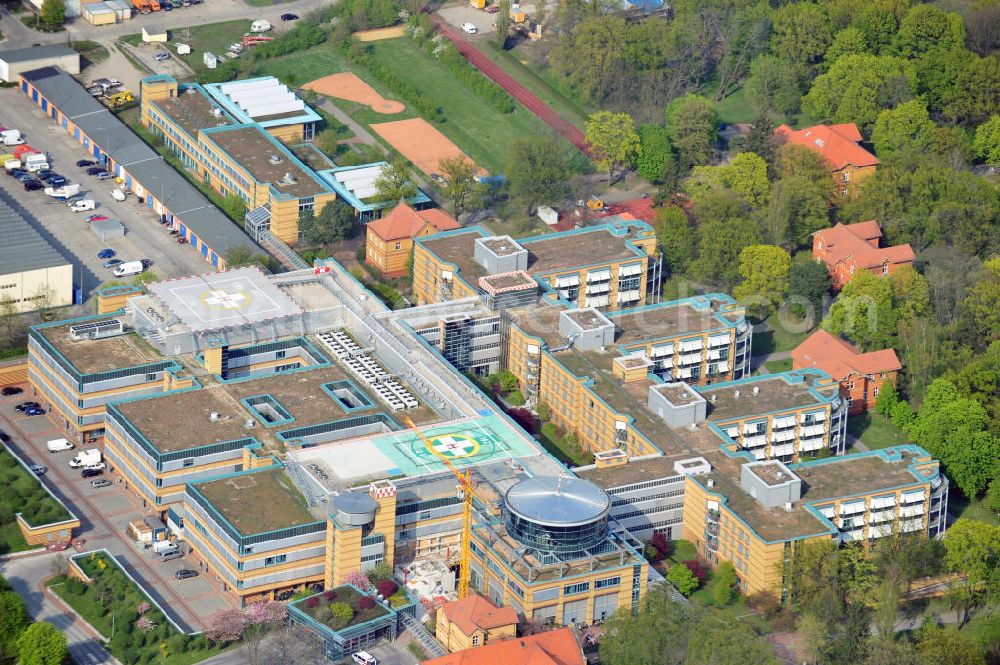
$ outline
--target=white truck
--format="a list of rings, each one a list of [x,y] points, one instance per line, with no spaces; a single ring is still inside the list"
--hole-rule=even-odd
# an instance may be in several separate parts
[[[140,260],[125,262],[117,266],[113,271],[113,275],[116,277],[123,277],[141,274],[145,269],[144,263]]]
[[[100,450],[96,448],[92,448],[79,451],[77,455],[73,459],[69,461],[69,466],[74,469],[100,463],[102,462],[102,454]]]
[[[26,170],[30,172],[35,172],[49,168],[46,155],[41,153],[33,153],[23,157],[22,161]]]
[[[72,183],[57,188],[47,187],[44,190],[45,194],[58,200],[64,200],[72,197],[78,194],[80,187],[79,183]]]
[[[74,212],[90,211],[95,209],[96,205],[95,201],[92,199],[80,199],[75,201],[70,205],[70,209]]]
[[[261,33],[265,32],[270,31],[272,27],[269,21],[262,19],[258,19],[253,21],[250,28],[250,33]]]
[[[21,145],[25,143],[24,139],[23,139],[19,130],[15,129],[8,129],[0,132],[0,139],[4,145],[9,146]]]
[[[19,169],[23,166],[20,160],[15,158],[16,159],[9,159],[4,162],[4,166],[5,170]]]
[[[56,452],[74,449],[74,444],[64,438],[56,439],[47,441],[47,448],[49,452]]]
[[[117,188],[111,192],[112,197],[117,201],[122,202],[126,200],[126,192],[119,188]]]

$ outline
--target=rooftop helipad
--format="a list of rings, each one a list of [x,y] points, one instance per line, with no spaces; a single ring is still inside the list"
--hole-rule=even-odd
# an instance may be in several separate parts
[[[245,267],[232,270],[154,283],[148,286],[149,291],[157,298],[185,325],[195,332],[208,331],[264,322],[284,317],[302,315],[302,309],[278,288],[258,268]]]

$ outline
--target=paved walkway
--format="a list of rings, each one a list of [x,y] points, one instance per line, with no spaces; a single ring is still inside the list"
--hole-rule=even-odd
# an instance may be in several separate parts
[[[461,33],[436,14],[432,14],[431,18],[440,32],[448,38],[465,58],[482,73],[500,86],[557,133],[564,137],[587,156],[588,152],[586,141],[582,131],[561,117],[545,103],[477,49],[461,35]]]
[[[98,665],[119,663],[107,651],[89,626],[44,587],[44,580],[50,576],[53,564],[58,554],[47,552],[0,561],[0,572],[10,583],[13,588],[24,600],[29,615],[33,620],[49,622],[66,636],[71,656],[77,665]]]

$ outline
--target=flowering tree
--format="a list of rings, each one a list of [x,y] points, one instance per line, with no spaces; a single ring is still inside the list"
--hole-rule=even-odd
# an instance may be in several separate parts
[[[360,610],[367,610],[373,608],[375,605],[375,597],[366,595],[361,597],[358,601],[357,605]]]
[[[148,617],[142,616],[136,621],[136,628],[143,632],[147,632],[153,627],[153,623]]]
[[[360,571],[356,571],[349,574],[345,579],[346,583],[350,584],[364,591],[365,591],[371,588],[371,584],[370,580],[366,574]]]
[[[212,616],[208,630],[206,632],[206,637],[211,640],[217,642],[232,642],[238,640],[241,636],[246,623],[246,617],[243,611],[239,610],[221,610]]]
[[[148,602],[143,601],[136,608],[139,615],[141,616],[148,612],[151,606]]]
[[[262,638],[268,630],[280,624],[284,623],[287,617],[287,609],[284,603],[272,601],[261,601],[252,604],[244,611],[245,623],[242,636],[251,665],[257,665],[259,648]]]
[[[376,586],[377,591],[383,598],[387,598],[393,595],[398,589],[398,585],[392,580],[384,580],[377,583]]]

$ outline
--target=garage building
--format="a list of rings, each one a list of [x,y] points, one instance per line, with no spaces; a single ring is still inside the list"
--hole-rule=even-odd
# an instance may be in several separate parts
[[[31,311],[40,305],[48,307],[68,305],[73,302],[73,265],[68,261],[51,245],[17,212],[5,201],[0,198],[0,236],[5,240],[0,246],[0,303],[13,304],[17,312]]]
[[[33,70],[48,66],[57,66],[71,74],[80,74],[80,54],[73,49],[60,45],[48,45],[25,48],[19,48],[0,51],[0,78],[4,82],[16,82],[22,72]]]
[[[226,268],[224,257],[229,249],[236,246],[249,247],[255,254],[265,254],[248,236],[194,186],[137,136],[112,113],[98,102],[73,78],[53,66],[22,73],[19,88],[59,126],[81,144],[85,152],[117,177],[124,186],[135,194],[136,200],[168,221],[214,268]]]

